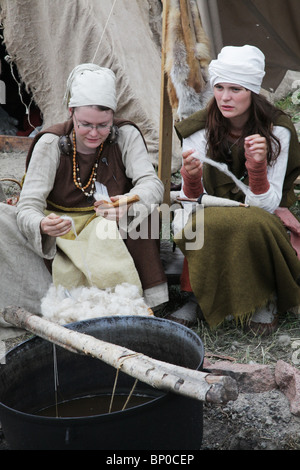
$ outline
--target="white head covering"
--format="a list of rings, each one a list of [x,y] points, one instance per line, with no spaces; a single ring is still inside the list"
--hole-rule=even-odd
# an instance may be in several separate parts
[[[116,93],[116,78],[114,72],[110,69],[101,67],[95,64],[88,64],[79,65],[73,69],[67,81],[67,87],[64,98],[64,103],[69,107],[74,107],[92,105],[98,105],[107,107],[115,111],[117,106]]]
[[[257,94],[259,94],[263,78],[265,74],[265,56],[256,46],[245,45],[241,47],[235,46],[227,46],[222,49],[216,60],[212,60],[209,66],[210,81],[212,88],[219,83],[231,83],[240,85],[252,91]]]

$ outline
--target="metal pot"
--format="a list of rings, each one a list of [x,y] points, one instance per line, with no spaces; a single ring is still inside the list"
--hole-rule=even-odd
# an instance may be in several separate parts
[[[0,367],[0,418],[5,438],[10,449],[27,450],[98,450],[102,449],[109,450],[162,450],[195,450],[200,449],[202,438],[203,417],[202,402],[170,393],[164,393],[138,381],[135,392],[146,395],[151,399],[147,403],[120,411],[89,416],[65,418],[40,416],[35,413],[54,403],[54,375],[53,344],[38,337],[33,337],[10,351],[6,357],[6,363]],[[156,359],[197,370],[202,370],[204,350],[201,340],[192,330],[170,321],[153,317],[120,316],[93,319],[72,324],[67,327],[147,355]],[[59,387],[59,392],[65,400],[97,394],[107,394],[112,392],[117,370],[99,360],[70,352],[55,345],[56,350]],[[131,390],[134,379],[121,371],[118,376],[117,388],[126,394]]]

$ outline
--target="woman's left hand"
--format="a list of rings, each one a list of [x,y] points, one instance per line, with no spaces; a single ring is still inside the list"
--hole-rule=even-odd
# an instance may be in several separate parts
[[[97,216],[101,216],[109,220],[112,220],[118,222],[127,212],[131,204],[126,204],[115,207],[111,205],[104,201],[99,200],[101,201],[97,201],[94,203],[94,207]],[[115,197],[111,197],[111,201],[114,202],[124,196],[113,196]]]
[[[253,159],[257,162],[261,162],[267,160],[267,145],[266,138],[259,135],[259,134],[255,134],[245,138],[244,146],[246,159],[249,160]]]

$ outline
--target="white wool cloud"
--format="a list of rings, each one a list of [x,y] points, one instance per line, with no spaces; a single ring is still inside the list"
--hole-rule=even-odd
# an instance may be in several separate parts
[[[56,323],[63,324],[94,318],[118,315],[140,315],[145,316],[152,315],[152,312],[141,297],[137,286],[128,283],[124,283],[112,288],[107,288],[102,290],[96,287],[78,287],[68,291],[62,286],[57,287],[52,284],[41,302],[41,314],[47,319]]]

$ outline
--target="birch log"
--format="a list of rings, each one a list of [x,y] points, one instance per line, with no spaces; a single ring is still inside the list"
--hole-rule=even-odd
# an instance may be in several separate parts
[[[7,307],[3,313],[5,321],[28,331],[70,351],[94,357],[155,388],[192,398],[205,402],[224,404],[231,400],[236,400],[238,394],[236,381],[230,377],[224,376],[214,376],[206,372],[194,370],[156,360],[145,355],[128,349],[124,347],[103,341],[86,334],[74,331],[32,314],[21,308],[15,307]]]

